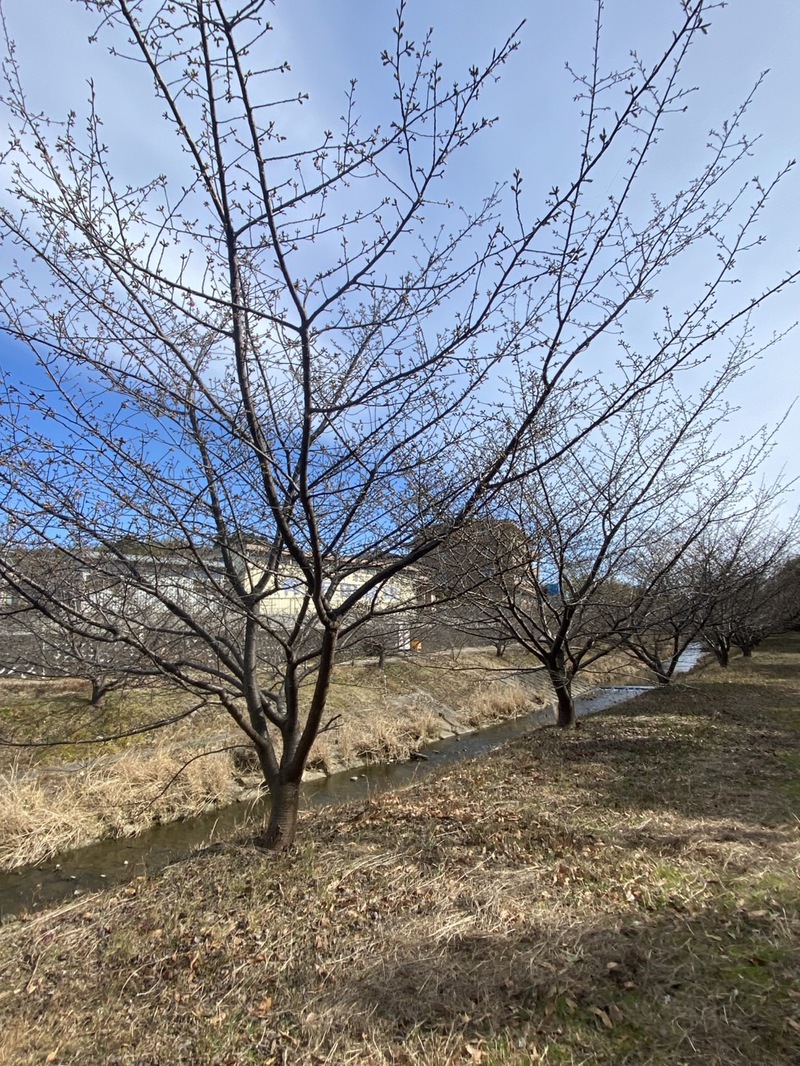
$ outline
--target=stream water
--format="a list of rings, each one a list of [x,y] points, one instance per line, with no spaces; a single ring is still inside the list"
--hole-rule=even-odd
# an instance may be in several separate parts
[[[270,803],[266,796],[254,802],[235,804],[183,821],[155,827],[135,837],[105,840],[60,856],[59,861],[0,874],[0,922],[24,910],[31,911],[101,888],[123,883],[143,874],[150,875],[219,840],[230,839],[238,830],[261,823]],[[554,721],[551,709],[509,720],[476,732],[442,739],[422,749],[419,757],[405,763],[383,764],[350,769],[323,779],[310,781],[302,787],[304,807],[346,803],[379,791],[401,787],[425,777],[433,768],[488,751]],[[575,702],[578,716],[600,712],[648,690],[652,686],[616,686],[595,689],[590,695]],[[697,663],[700,652],[690,648],[680,664],[681,673]]]

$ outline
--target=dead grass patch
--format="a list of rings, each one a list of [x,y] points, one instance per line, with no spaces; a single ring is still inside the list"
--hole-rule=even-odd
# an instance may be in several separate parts
[[[100,894],[0,928],[0,1043],[8,1063],[169,1063],[414,1064],[418,1066],[558,1064],[751,1066],[755,1063],[795,1066],[800,1048],[800,838],[797,801],[786,789],[786,758],[800,752],[800,676],[790,674],[800,655],[800,636],[765,647],[760,680],[739,660],[727,674],[713,666],[684,686],[656,692],[584,722],[574,736],[546,729],[489,756],[460,764],[412,789],[373,797],[349,808],[305,814],[300,846],[292,856],[264,857],[244,840],[108,894]]]
[[[529,712],[533,709],[545,706],[545,699],[528,691],[518,682],[495,684],[489,688],[478,691],[466,712],[466,721],[476,729],[490,722],[501,721],[511,717],[516,717]]]
[[[337,733],[322,736],[315,748],[313,765],[319,764],[329,773],[338,768],[348,767],[363,763],[386,763],[406,760],[422,746],[438,738],[442,728],[442,720],[430,707],[423,695],[412,700],[400,711],[396,708],[374,708],[367,717],[355,716],[344,718]]]
[[[7,870],[44,861],[63,851],[88,844],[104,837],[131,836],[153,824],[187,817],[234,799],[232,760],[228,754],[211,754],[187,764],[186,757],[174,749],[163,745],[148,752],[128,751],[111,760],[105,759],[76,772],[48,777],[32,771],[13,771],[0,778],[0,869]]]
[[[4,730],[19,730],[37,722],[36,740],[69,739],[68,746],[32,749],[12,758],[15,749],[6,749],[5,788],[0,785],[0,870],[43,861],[58,853],[107,836],[131,835],[156,822],[188,817],[237,798],[242,772],[258,784],[258,760],[220,756],[191,763],[156,804],[152,797],[197,753],[243,740],[226,715],[210,706],[163,730],[104,744],[84,744],[93,738],[140,725],[191,706],[188,695],[154,685],[110,694],[103,708],[90,708],[80,682],[48,681],[0,682],[0,717]],[[330,773],[366,763],[404,761],[422,746],[438,739],[457,721],[462,728],[475,729],[545,707],[553,699],[548,680],[531,658],[511,649],[502,659],[490,651],[390,660],[383,669],[372,663],[340,664],[329,699],[329,714],[341,718],[317,740],[308,769]],[[39,777],[29,771],[69,766],[69,775]],[[575,682],[576,694],[581,694],[602,677],[593,675]],[[627,659],[611,664],[622,670]]]

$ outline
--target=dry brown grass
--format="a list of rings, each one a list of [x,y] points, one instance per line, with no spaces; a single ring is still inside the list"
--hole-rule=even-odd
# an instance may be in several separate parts
[[[466,710],[466,721],[476,729],[493,722],[515,717],[546,706],[544,697],[538,699],[516,681],[492,685],[487,689],[479,690],[470,705]]]
[[[0,870],[6,870],[43,861],[61,851],[80,846],[96,838],[98,829],[96,816],[74,806],[66,789],[45,788],[40,780],[28,774],[13,771],[0,779]]]
[[[77,772],[46,777],[34,771],[12,771],[0,778],[0,869],[6,870],[44,861],[59,853],[103,838],[133,835],[155,823],[187,817],[234,799],[232,760],[227,754],[212,754],[187,763],[187,757],[178,750],[162,745],[145,753],[130,750],[112,759],[103,759]]]
[[[795,1066],[800,1050],[800,790],[800,634],[725,672],[713,666],[680,686],[656,692],[586,721],[575,735],[546,730],[484,758],[464,762],[417,787],[340,809],[305,815],[300,846],[292,856],[264,856],[245,839],[117,891],[90,897],[0,929],[0,1061],[11,1063],[217,1064],[419,1064],[670,1066]]]
[[[153,823],[186,817],[238,798],[239,768],[231,756],[214,756],[190,763],[184,773],[179,770],[200,751],[243,742],[242,737],[224,713],[208,707],[164,730],[106,745],[78,743],[174,713],[191,704],[186,695],[154,686],[111,695],[103,709],[89,707],[78,683],[36,682],[0,682],[0,715],[8,728],[37,722],[37,739],[68,737],[67,747],[37,748],[12,756],[15,749],[7,749],[0,788],[0,871],[46,860],[60,852],[109,836],[133,835]],[[383,671],[373,664],[345,665],[338,670],[330,701],[330,714],[342,717],[318,739],[308,767],[328,773],[366,763],[402,761],[450,727],[440,714],[456,714],[467,728],[475,728],[543,706],[546,686],[541,674],[519,674],[522,658],[499,660],[491,653],[389,662]],[[153,798],[176,773],[175,784],[154,803]],[[68,774],[40,774],[66,764],[72,768]],[[249,780],[257,787],[257,774]]]
[[[426,703],[423,696],[404,707],[402,713],[395,709],[384,707],[373,708],[368,715],[355,715],[343,718],[337,731],[322,736],[315,747],[310,767],[320,767],[329,773],[343,767],[349,767],[362,763],[393,762],[406,760],[423,745],[438,738],[442,729],[442,720]]]

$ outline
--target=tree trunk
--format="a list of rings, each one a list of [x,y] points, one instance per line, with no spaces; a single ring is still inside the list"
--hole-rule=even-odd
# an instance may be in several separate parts
[[[577,728],[577,720],[574,700],[572,696],[571,691],[568,687],[563,687],[558,689],[557,694],[557,725],[561,728]]]
[[[743,657],[749,658],[752,657],[753,647],[752,645],[746,645],[742,647],[742,651]]]
[[[299,804],[299,783],[291,782],[281,782],[271,788],[271,805],[268,823],[263,833],[256,838],[256,843],[261,847],[271,851],[286,851],[293,845],[296,833]]]
[[[657,665],[651,665],[657,681],[658,685],[666,685],[670,683],[671,679],[671,673],[668,666],[666,669],[663,663],[660,659],[656,660]]]
[[[571,690],[571,680],[558,671],[549,671],[550,678],[554,688],[557,700],[557,710],[556,725],[561,728],[574,728],[577,724],[575,705]]]
[[[91,707],[101,708],[105,701],[105,697],[110,687],[101,679],[91,678],[90,681],[91,686],[90,703]]]

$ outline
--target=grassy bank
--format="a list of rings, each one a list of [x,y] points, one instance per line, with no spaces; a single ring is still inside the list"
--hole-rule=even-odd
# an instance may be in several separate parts
[[[296,854],[275,859],[241,840],[119,890],[86,898],[0,929],[0,1061],[7,1063],[234,1064],[254,1063],[587,1064],[795,1064],[800,1056],[800,788],[800,634],[768,643],[751,661],[737,659],[726,673],[711,666],[682,686],[655,692],[587,721],[575,736],[546,730],[488,757],[461,764],[417,787],[344,809],[306,814]]]
[[[29,681],[0,683],[0,723],[3,735],[17,735],[42,742],[67,739],[67,744],[16,749],[0,746],[0,871],[44,860],[101,838],[131,835],[153,824],[187,817],[252,795],[262,784],[255,754],[230,718],[218,708],[204,706],[185,719],[179,715],[193,704],[187,695],[159,686],[111,694],[102,709],[89,707],[79,684]],[[374,663],[342,664],[337,670],[329,701],[329,714],[337,720],[318,740],[309,762],[309,772],[329,773],[367,763],[405,760],[418,747],[455,731],[465,731],[544,707],[551,695],[547,681],[523,655],[498,658],[491,652],[388,661],[384,669]],[[145,732],[103,744],[93,738],[128,731],[171,716],[179,720],[156,733]]]

